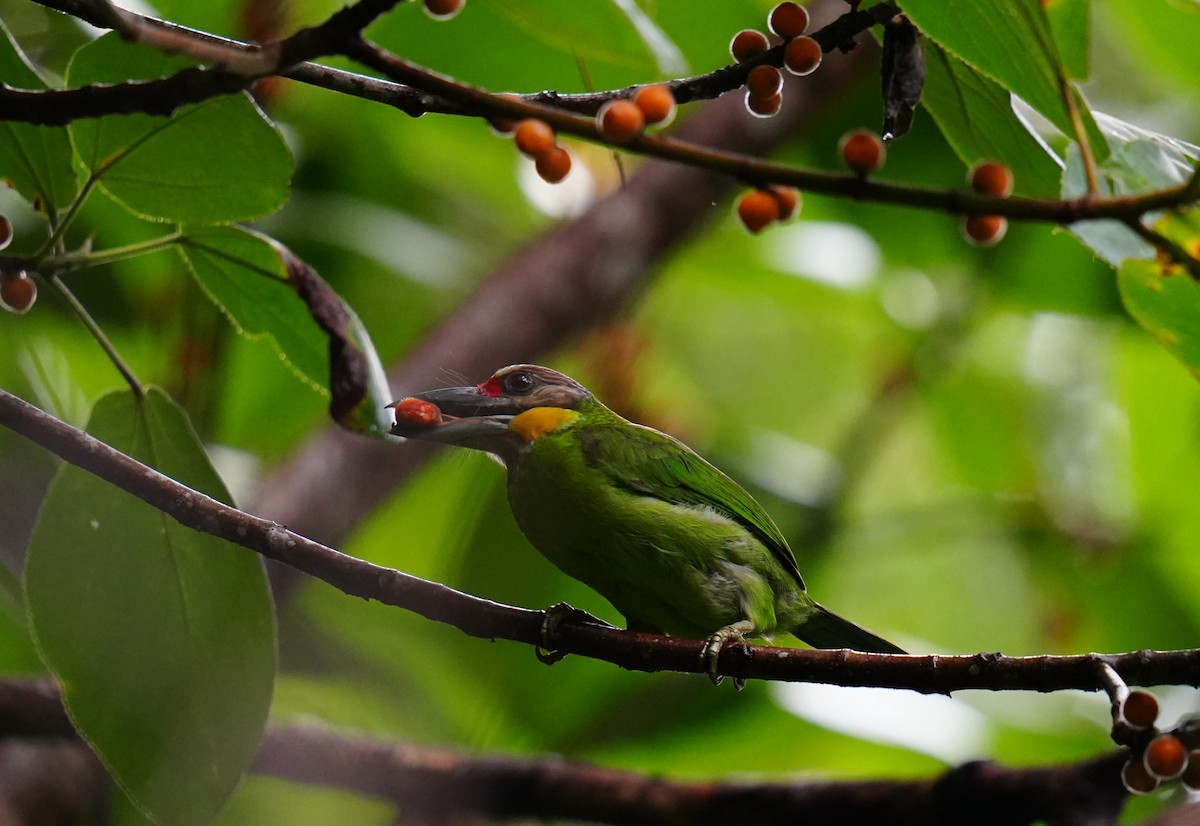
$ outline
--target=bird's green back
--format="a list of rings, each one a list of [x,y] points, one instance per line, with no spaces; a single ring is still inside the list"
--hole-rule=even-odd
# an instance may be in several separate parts
[[[650,496],[679,505],[709,508],[739,523],[758,538],[803,590],[804,584],[795,559],[780,530],[768,514],[740,485],[681,442],[656,430],[624,420],[592,398],[580,405],[581,420],[572,427],[588,464],[606,475],[613,484],[637,494]]]

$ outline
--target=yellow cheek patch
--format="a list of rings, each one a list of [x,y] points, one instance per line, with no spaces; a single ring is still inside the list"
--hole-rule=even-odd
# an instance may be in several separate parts
[[[577,412],[561,408],[547,407],[537,407],[520,414],[513,418],[509,423],[510,429],[516,432],[527,442],[532,442],[543,436],[577,420],[579,416]]]

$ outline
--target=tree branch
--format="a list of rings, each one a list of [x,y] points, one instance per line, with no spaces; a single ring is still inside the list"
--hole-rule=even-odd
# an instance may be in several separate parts
[[[449,101],[456,114],[488,118],[539,117],[559,131],[601,144],[610,144],[599,132],[591,115],[608,99],[628,96],[630,89],[572,97],[551,92],[525,97],[495,95],[418,66],[361,39],[360,29],[398,0],[363,0],[341,10],[323,23],[263,47],[205,35],[118,9],[123,30],[159,48],[187,53],[218,66],[215,71],[118,86],[158,113],[171,110],[173,101],[162,96],[177,90],[189,103],[228,92],[266,75],[284,73],[307,59],[324,54],[343,54],[427,95],[425,102]],[[865,176],[809,170],[682,141],[677,138],[644,134],[618,147],[624,151],[687,164],[726,175],[750,185],[784,184],[814,193],[966,215],[981,214],[1062,224],[1109,218],[1123,220],[1196,201],[1194,186],[1181,185],[1134,195],[1096,197],[1094,191],[1072,200],[993,196],[967,189],[936,189],[871,180]],[[114,111],[130,111],[119,90],[111,93],[85,89],[58,91],[0,90],[0,101],[40,123],[64,123],[76,117],[104,115],[103,106],[115,106]],[[716,96],[741,87],[751,68],[761,63],[782,64],[782,47],[777,46],[758,58],[671,84],[684,101]],[[896,10],[886,1],[868,10],[853,9],[811,36],[827,51],[853,44],[853,37]],[[108,4],[78,0],[35,0],[104,27],[118,23],[99,10]],[[400,107],[417,115],[419,103],[409,99]],[[330,80],[328,71],[304,74],[309,79]],[[345,84],[343,92],[362,85]]]
[[[312,725],[270,725],[250,771],[306,784],[340,788],[391,801],[406,811],[439,816],[468,813],[493,818],[575,819],[632,826],[675,826],[679,824],[732,822],[835,822],[841,824],[982,824],[1012,826],[1040,821],[1065,826],[1115,823],[1127,797],[1118,775],[1128,752],[1122,749],[1077,764],[1015,769],[984,761],[969,762],[928,780],[905,781],[771,782],[682,782],[555,758],[521,758],[471,755],[457,750],[345,735]],[[0,736],[75,738],[56,686],[50,681],[0,681]]]
[[[134,495],[187,527],[217,536],[312,575],[350,595],[380,601],[456,627],[472,636],[542,645],[543,612],[507,606],[340,553],[271,522],[233,508],[181,484],[0,389],[0,423],[59,456]],[[1106,686],[1097,664],[1100,655],[1006,657],[998,654],[910,656],[733,645],[721,652],[720,673],[735,677],[910,689],[931,694],[967,689],[1055,691],[1065,689],[1103,690]],[[631,670],[703,673],[702,642],[619,630],[606,626],[565,622],[554,641],[560,653],[575,653],[603,660]],[[1182,684],[1200,686],[1200,649],[1176,651],[1143,651],[1102,657],[1129,685]]]

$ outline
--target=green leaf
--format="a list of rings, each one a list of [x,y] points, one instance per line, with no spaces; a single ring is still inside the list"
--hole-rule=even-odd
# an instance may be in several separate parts
[[[161,825],[210,823],[238,782],[258,744],[270,704],[276,662],[274,617],[262,565],[254,555],[209,535],[185,528],[158,510],[73,465],[64,465],[52,484],[31,542],[26,568],[27,601],[37,642],[44,658],[61,683],[72,720],[129,796]],[[190,486],[228,501],[229,497],[181,410],[159,390],[151,390],[142,400],[122,391],[99,399],[87,427],[94,436]]]
[[[331,398],[330,414],[343,427],[385,438],[393,422],[385,406],[392,401],[384,370],[365,327],[351,309],[314,270],[278,242],[248,230],[229,226],[186,230],[178,249],[201,286],[241,333],[253,338],[266,336],[287,364],[309,385]]]
[[[252,339],[267,337],[288,366],[307,384],[319,392],[327,394],[328,359],[326,342],[301,299],[289,285],[286,268],[275,247],[263,236],[244,229],[232,227],[186,229],[178,251],[202,288],[220,308],[239,332]]]
[[[313,319],[327,335],[330,359],[329,386],[331,393],[330,415],[343,427],[381,438],[389,438],[394,416],[385,407],[391,400],[390,388],[381,362],[364,325],[341,297],[307,264],[278,242],[271,242],[285,265],[289,283],[306,304]]]
[[[1013,111],[1009,92],[987,77],[956,58],[935,43],[929,43],[926,48],[927,72],[923,102],[957,156],[969,167],[984,159],[1000,160],[1010,167],[1014,177],[1014,188],[1017,193],[1037,197],[1053,197],[1058,193],[1061,163],[1049,148],[1034,137]]]
[[[67,129],[63,127],[40,126],[0,120],[0,178],[5,180],[24,197],[32,202],[41,201],[50,215],[70,203],[79,189]],[[28,63],[1,19],[0,21],[0,81],[12,87],[31,90],[47,89],[47,85]]]
[[[170,118],[136,114],[77,120],[68,127],[76,150],[88,171],[99,179],[101,188],[132,212],[149,219],[196,223],[220,223],[258,218],[276,211],[286,200],[292,168],[291,155],[278,132],[246,94],[240,92],[181,108]],[[187,60],[123,41],[115,34],[108,34],[82,47],[73,58],[66,74],[71,86],[168,76],[191,65]]]
[[[1090,19],[1088,0],[1049,0],[1042,5],[1050,25],[1062,64],[1069,77],[1081,80],[1089,77]]]
[[[19,582],[7,566],[0,566],[0,674],[9,675],[41,674],[45,671],[29,633]]]
[[[1195,374],[1200,375],[1200,286],[1184,274],[1166,270],[1156,261],[1132,259],[1124,262],[1120,267],[1118,279],[1122,298],[1128,311],[1140,325]]]
[[[510,19],[539,40],[581,58],[593,58],[645,70],[656,70],[664,75],[677,75],[686,73],[685,62],[679,50],[633,0],[575,0],[569,4],[554,0],[485,0],[500,14]]]
[[[1051,27],[1037,0],[992,0],[988,2],[945,2],[941,0],[903,0],[903,9],[925,34],[963,61],[1019,96],[1048,119],[1066,135],[1073,136],[1072,119],[1062,95],[1061,80],[1069,74],[1062,64]],[[1075,99],[1095,153],[1102,158],[1107,156],[1107,147],[1082,98],[1076,92]]]

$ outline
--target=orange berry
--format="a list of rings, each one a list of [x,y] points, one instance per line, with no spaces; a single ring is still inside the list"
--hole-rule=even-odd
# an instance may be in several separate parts
[[[780,218],[780,205],[774,196],[768,192],[760,189],[750,191],[742,195],[737,204],[737,213],[744,226],[752,233],[759,233],[766,227]]]
[[[796,215],[799,209],[800,193],[795,187],[778,185],[768,186],[766,190],[776,200],[780,212],[779,221],[789,220]]]
[[[0,303],[7,309],[18,314],[22,314],[28,311],[36,301],[37,293],[37,286],[24,271],[19,271],[14,275],[6,274],[0,277]]]
[[[1152,726],[1156,721],[1159,710],[1158,702],[1154,695],[1146,691],[1140,690],[1135,690],[1130,692],[1121,707],[1121,712],[1126,722],[1135,727],[1142,728]]]
[[[1121,779],[1126,789],[1133,794],[1146,795],[1155,791],[1159,784],[1159,780],[1147,771],[1141,760],[1130,759],[1126,761],[1121,773]]]
[[[844,135],[839,144],[839,149],[843,162],[852,170],[861,175],[865,175],[875,171],[882,166],[886,156],[884,145],[878,136],[866,129],[858,129]]]
[[[1180,740],[1172,734],[1159,734],[1146,747],[1143,757],[1144,766],[1153,776],[1167,780],[1175,778],[1182,774],[1188,763],[1188,752]]]
[[[781,38],[789,39],[802,35],[809,25],[809,16],[805,8],[793,2],[782,2],[771,11],[768,20],[770,30]]]
[[[597,115],[597,126],[602,137],[614,143],[628,143],[640,134],[645,124],[645,118],[641,110],[631,101],[620,99],[606,102]]]
[[[413,425],[425,427],[441,424],[441,411],[434,403],[417,398],[409,397],[394,403],[393,407],[397,424]]]
[[[541,178],[548,183],[555,184],[563,180],[571,170],[572,160],[570,153],[560,146],[555,146],[548,152],[538,157],[535,162],[536,171]]]
[[[1007,220],[1003,216],[991,215],[968,215],[963,218],[961,227],[964,237],[970,242],[979,246],[991,246],[997,244],[1005,236],[1007,229]]]
[[[754,115],[758,117],[769,117],[773,116],[779,112],[782,104],[782,94],[778,93],[768,98],[758,98],[748,92],[745,103],[748,110]]]
[[[813,73],[822,63],[823,51],[819,43],[811,37],[801,36],[790,40],[784,48],[784,66],[794,75],[803,76]]]
[[[2,250],[10,244],[13,237],[13,226],[10,219],[5,215],[0,214],[0,250]]]
[[[770,43],[766,35],[756,30],[747,29],[739,32],[732,39],[730,45],[730,52],[736,62],[744,62],[765,53],[770,47]]]
[[[425,11],[433,18],[439,20],[445,20],[454,17],[462,8],[465,4],[465,0],[424,0]]]
[[[634,95],[633,102],[642,113],[647,124],[665,124],[673,118],[675,113],[675,98],[669,87],[661,84],[641,87]]]
[[[1180,778],[1185,787],[1193,791],[1200,791],[1200,750],[1193,750],[1188,753],[1188,760],[1187,765]]]
[[[985,194],[1002,197],[1006,197],[1011,193],[1013,186],[1013,177],[1011,172],[1004,164],[993,161],[985,161],[976,165],[970,173],[969,179],[972,187],[975,191]]]
[[[536,118],[526,118],[517,124],[514,131],[514,137],[517,148],[524,154],[535,159],[548,152],[555,147],[555,132],[546,122]]]
[[[783,82],[782,73],[774,66],[764,64],[755,67],[748,73],[745,84],[747,89],[751,96],[761,99],[769,98],[780,92]]]

